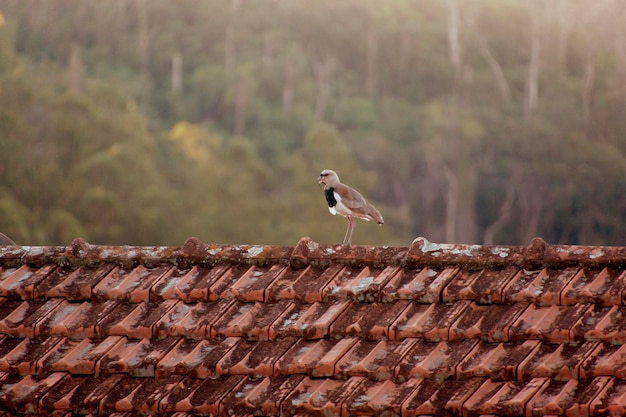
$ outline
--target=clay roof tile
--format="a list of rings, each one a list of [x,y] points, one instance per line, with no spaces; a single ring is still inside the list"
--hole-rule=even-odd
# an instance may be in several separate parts
[[[304,237],[295,246],[229,245],[207,244],[191,237],[180,247],[100,246],[78,238],[66,247],[0,247],[0,410],[0,415],[143,415],[188,417],[194,415],[450,415],[467,416],[620,415],[626,412],[626,247],[551,245],[537,238],[527,246],[438,244],[419,237],[408,247],[326,245]]]

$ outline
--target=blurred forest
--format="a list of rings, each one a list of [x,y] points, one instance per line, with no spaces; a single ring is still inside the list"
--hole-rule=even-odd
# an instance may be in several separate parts
[[[347,220],[330,215],[316,177],[323,168],[337,169],[342,181],[360,190],[386,216],[384,227],[358,221],[353,243],[408,246],[417,235],[442,243],[528,244],[536,235],[553,244],[626,245],[626,7],[623,0],[108,0],[0,0],[0,230],[21,244],[67,244],[77,236],[101,244],[181,245],[190,235],[207,242],[294,245],[302,235],[329,244],[342,241]]]

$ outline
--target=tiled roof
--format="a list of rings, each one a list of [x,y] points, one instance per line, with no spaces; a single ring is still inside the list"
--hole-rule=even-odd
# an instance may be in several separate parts
[[[304,238],[294,247],[206,245],[191,237],[182,247],[118,247],[90,245],[80,238],[67,247],[0,247],[0,411],[0,415],[21,414],[67,416],[75,414],[130,416],[139,414],[186,415],[452,415],[601,416],[626,414],[626,247],[552,246],[537,238],[527,246],[437,245],[419,237],[410,247],[326,246]]]

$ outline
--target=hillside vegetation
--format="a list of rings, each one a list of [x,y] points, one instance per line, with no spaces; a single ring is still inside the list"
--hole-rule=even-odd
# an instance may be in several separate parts
[[[324,167],[338,171],[342,181],[360,190],[386,217],[382,227],[359,221],[354,236],[354,244],[408,245],[416,236],[449,243],[526,244],[537,235],[552,243],[626,245],[626,9],[622,0],[315,0],[80,0],[0,0],[0,230],[21,244],[67,244],[78,235],[99,244],[181,245],[189,235],[214,243],[294,244],[303,235],[321,242],[341,242],[347,221],[329,214],[316,177]]]

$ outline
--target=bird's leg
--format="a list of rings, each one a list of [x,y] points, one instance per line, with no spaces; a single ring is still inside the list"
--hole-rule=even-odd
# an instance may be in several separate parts
[[[348,226],[345,237],[344,238],[343,245],[347,246],[351,246],[351,240],[352,234],[356,224],[355,220],[351,217],[347,217],[348,221]]]

